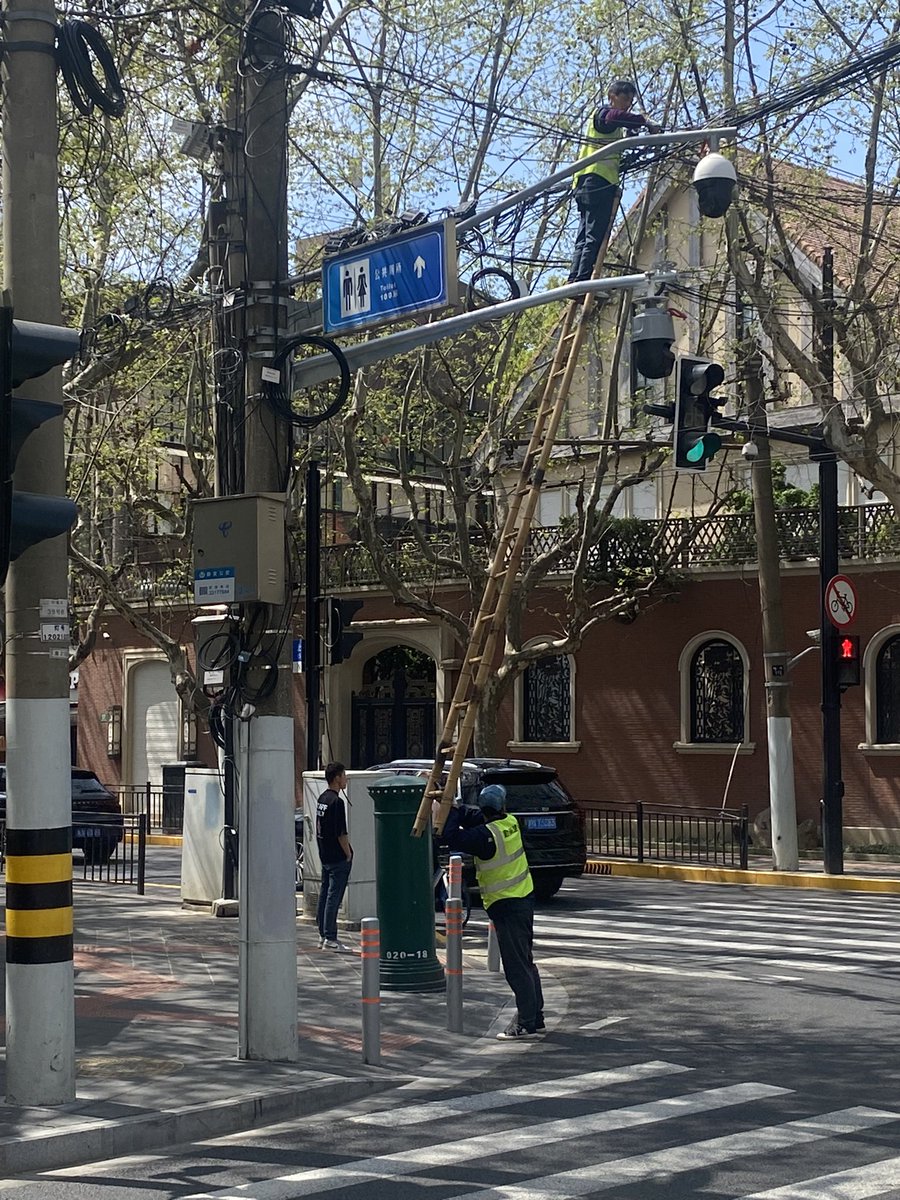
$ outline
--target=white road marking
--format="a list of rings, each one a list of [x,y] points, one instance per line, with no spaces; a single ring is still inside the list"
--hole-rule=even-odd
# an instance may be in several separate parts
[[[771,1189],[746,1196],[742,1200],[865,1200],[891,1192],[895,1195],[900,1186],[900,1158],[894,1157],[889,1159]]]
[[[610,1016],[597,1021],[585,1024],[580,1027],[584,1030],[593,1030],[603,1028],[620,1022],[629,1018],[622,1016]]]
[[[663,1061],[651,1061],[617,1069],[610,1069],[530,1083],[484,1093],[447,1099],[402,1109],[393,1108],[355,1115],[350,1118],[353,1123],[395,1126],[407,1126],[443,1118],[450,1112],[464,1113],[489,1110],[519,1103],[536,1098],[570,1096],[614,1085],[690,1071],[691,1068]],[[625,1018],[610,1018],[617,1021]]]
[[[627,1129],[790,1093],[790,1089],[764,1084],[746,1083],[697,1092],[606,1111],[548,1121],[534,1125],[508,1128],[465,1138],[465,1163],[505,1155],[513,1156],[530,1148],[623,1129]],[[451,1140],[385,1155],[352,1161],[333,1167],[310,1169],[286,1176],[192,1195],[186,1200],[290,1200],[357,1185],[368,1181],[412,1175],[419,1170],[456,1165],[460,1162],[461,1143],[458,1135]]]
[[[862,1107],[858,1107],[780,1125],[775,1125],[615,1160],[607,1161],[527,1181],[522,1184],[483,1189],[457,1196],[453,1200],[558,1200],[564,1200],[642,1181],[711,1167],[744,1155],[766,1155],[774,1151],[856,1132],[900,1120],[900,1113]],[[820,1193],[815,1200],[824,1200]]]

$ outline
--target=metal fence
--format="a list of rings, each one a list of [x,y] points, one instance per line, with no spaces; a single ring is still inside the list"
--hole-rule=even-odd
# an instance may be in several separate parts
[[[76,857],[73,864],[73,878],[87,882],[110,883],[136,886],[138,894],[143,895],[145,890],[146,852],[148,821],[144,812],[120,816],[106,812],[94,813],[79,811],[73,822],[73,850],[75,855],[81,854],[81,861]],[[6,871],[6,821],[0,823],[0,870]]]
[[[583,810],[587,848],[590,853],[647,861],[664,861],[748,868],[749,822],[747,805],[742,806],[739,811],[636,802]]]
[[[146,814],[149,829],[168,834],[181,834],[183,829],[184,795],[183,787],[165,787],[148,783],[141,785],[129,785],[109,786],[109,790],[118,798],[123,814]]]

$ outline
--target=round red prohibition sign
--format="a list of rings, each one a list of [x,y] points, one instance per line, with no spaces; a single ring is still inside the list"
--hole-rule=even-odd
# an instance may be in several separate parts
[[[833,625],[840,629],[845,629],[855,620],[857,612],[857,595],[853,584],[849,578],[843,575],[836,575],[827,584],[825,595],[826,615]]]

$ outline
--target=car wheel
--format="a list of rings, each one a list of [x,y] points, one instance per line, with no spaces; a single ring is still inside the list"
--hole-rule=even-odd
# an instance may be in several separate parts
[[[539,872],[533,874],[534,893],[536,902],[547,902],[559,891],[563,881],[563,874]]]

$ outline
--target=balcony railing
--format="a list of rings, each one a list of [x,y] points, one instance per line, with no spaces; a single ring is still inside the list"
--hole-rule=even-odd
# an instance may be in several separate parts
[[[589,554],[590,575],[598,579],[624,568],[641,568],[652,559],[661,562],[673,559],[674,570],[729,568],[756,562],[755,530],[752,512],[710,517],[616,521]],[[847,507],[839,509],[839,551],[844,561],[900,557],[900,521],[889,504]],[[119,581],[119,592],[133,602],[184,604],[193,592],[188,561],[172,561],[133,566]],[[380,583],[369,552],[357,541],[323,547],[323,563],[327,588],[353,588]],[[777,511],[776,518],[782,560],[790,563],[818,560],[819,526],[817,509],[796,508]],[[447,570],[438,575],[410,533],[401,532],[383,543],[391,566],[409,583],[429,583],[453,577]],[[557,546],[564,532],[558,527],[539,527],[532,530],[525,556],[525,565]],[[430,531],[426,536],[428,545],[439,555],[454,560],[458,557],[454,530]],[[480,532],[470,534],[473,555],[485,562],[487,554]],[[563,574],[574,568],[575,554],[564,555],[554,569]],[[91,583],[86,583],[82,602],[93,600]]]

